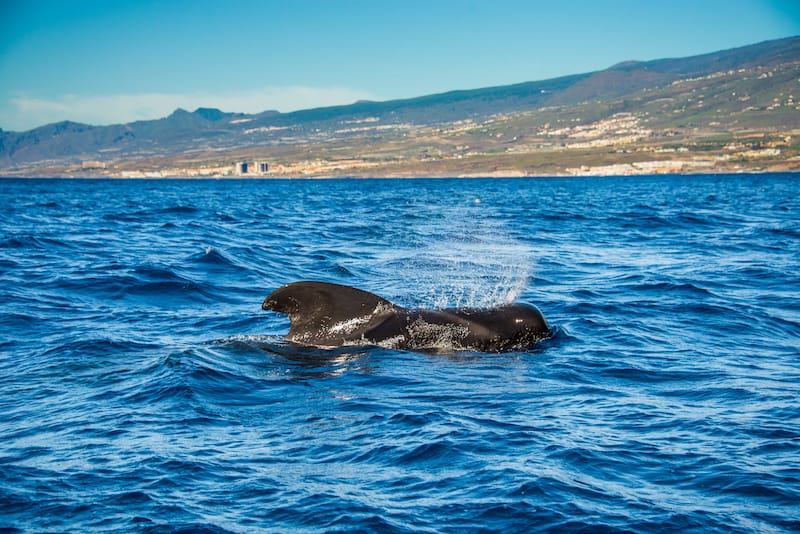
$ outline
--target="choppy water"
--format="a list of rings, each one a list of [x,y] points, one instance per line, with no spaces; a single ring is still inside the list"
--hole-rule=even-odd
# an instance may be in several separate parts
[[[241,532],[334,531],[401,532],[515,532],[551,530],[779,532],[800,531],[800,179],[797,175],[487,180],[169,181],[0,180],[0,531]],[[516,299],[538,305],[557,333],[530,353],[420,354],[365,346],[323,351],[283,342],[288,320],[259,309],[264,295],[280,285],[302,278],[352,284],[407,306],[490,305]]]

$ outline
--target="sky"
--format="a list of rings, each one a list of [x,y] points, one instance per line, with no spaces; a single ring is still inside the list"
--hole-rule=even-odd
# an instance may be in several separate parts
[[[254,113],[271,109],[286,111],[369,100],[383,100],[539,80],[603,69],[622,61],[691,56],[800,34],[800,0],[313,0],[0,0],[0,129],[21,131],[64,120],[101,125],[164,117],[178,108],[217,107],[224,111]]]

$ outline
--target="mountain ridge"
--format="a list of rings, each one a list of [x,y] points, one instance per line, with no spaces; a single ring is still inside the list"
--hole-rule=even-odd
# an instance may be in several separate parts
[[[753,84],[757,76],[779,74],[781,86],[791,93],[791,80],[800,64],[800,37],[792,37],[690,57],[621,62],[603,70],[515,84],[447,92],[389,101],[361,101],[345,105],[314,108],[284,113],[274,111],[246,114],[201,107],[191,112],[180,108],[164,118],[98,127],[66,120],[19,133],[0,130],[0,168],[5,174],[46,172],[67,174],[87,160],[102,160],[104,167],[132,168],[132,162],[161,158],[162,168],[171,160],[191,161],[191,154],[217,153],[223,159],[243,158],[259,148],[274,160],[279,147],[317,146],[329,151],[345,141],[359,143],[370,149],[379,136],[396,145],[400,136],[467,121],[482,121],[492,117],[535,113],[559,107],[563,118],[581,112],[574,120],[599,120],[613,116],[612,112],[643,113],[655,93],[662,93],[661,100],[675,99],[673,86],[710,77],[723,78],[727,88],[748,87],[753,100],[763,101],[770,90],[768,84]],[[756,113],[741,114],[736,129],[722,128],[722,122],[696,118],[706,111],[676,104],[674,110],[691,109],[691,114],[684,114],[687,129],[699,119],[704,129],[721,134],[747,129],[768,119]],[[795,117],[788,107],[774,125],[764,124],[755,129],[766,131],[789,128]],[[734,114],[748,107],[730,98],[720,104]],[[666,123],[671,110],[664,110],[659,120]],[[284,159],[295,157],[287,148]],[[535,126],[541,132],[543,123]]]

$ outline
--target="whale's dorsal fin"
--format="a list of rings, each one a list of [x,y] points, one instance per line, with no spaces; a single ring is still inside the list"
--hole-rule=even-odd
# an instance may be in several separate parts
[[[302,281],[289,284],[277,289],[267,296],[262,305],[263,310],[270,310],[286,314],[290,319],[291,327],[287,337],[291,340],[320,345],[338,344],[353,329],[347,325],[355,326],[354,322],[368,322],[371,317],[381,310],[388,311],[395,309],[394,305],[389,301],[369,292],[338,284],[314,281]]]

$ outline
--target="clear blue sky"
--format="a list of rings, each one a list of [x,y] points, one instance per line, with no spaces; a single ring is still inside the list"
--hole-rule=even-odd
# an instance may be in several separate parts
[[[184,0],[166,1],[138,0],[0,0],[0,128],[20,131],[63,119],[102,124],[165,116],[178,107],[192,110],[199,106],[219,107],[226,111],[256,112],[269,109],[288,110],[372,99],[381,100],[536,80],[601,69],[624,60],[687,56],[800,34],[800,0],[547,0]]]

